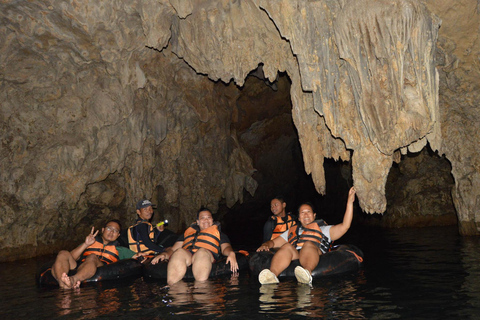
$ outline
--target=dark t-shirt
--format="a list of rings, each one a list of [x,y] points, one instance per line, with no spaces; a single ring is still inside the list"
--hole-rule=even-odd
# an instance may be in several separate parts
[[[138,236],[145,246],[149,249],[160,253],[164,251],[164,247],[160,246],[155,243],[159,237],[160,233],[157,228],[153,227],[154,235],[154,241],[151,240],[149,236],[149,226],[151,226],[147,223],[139,223],[139,224],[132,228],[132,236],[134,240],[138,240],[137,237]],[[138,221],[136,222],[140,221],[142,220],[136,220]]]

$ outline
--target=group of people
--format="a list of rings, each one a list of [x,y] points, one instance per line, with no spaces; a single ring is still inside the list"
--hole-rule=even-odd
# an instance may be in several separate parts
[[[267,251],[273,248],[279,248],[272,258],[270,268],[262,270],[259,274],[259,282],[262,284],[273,284],[279,282],[278,275],[284,271],[290,264],[294,260],[299,260],[300,265],[295,268],[294,273],[298,282],[311,285],[312,281],[312,272],[316,267],[319,261],[321,255],[326,253],[331,249],[333,241],[337,240],[343,236],[350,228],[353,217],[353,206],[356,191],[354,187],[349,190],[346,208],[342,222],[336,225],[329,225],[320,219],[316,220],[316,214],[312,204],[307,202],[300,205],[298,211],[298,225],[285,211],[286,203],[281,199],[273,199],[271,203],[272,217],[273,224],[265,225],[264,232],[264,243],[256,251]],[[270,239],[266,238],[270,234],[272,234]]]
[[[196,223],[191,225],[177,240],[172,246],[165,248],[157,244],[157,239],[164,229],[164,225],[153,226],[150,221],[153,215],[153,204],[148,200],[141,200],[136,204],[137,222],[127,229],[128,248],[121,246],[117,240],[121,232],[121,223],[117,220],[109,220],[99,234],[93,227],[83,243],[71,251],[60,250],[52,267],[52,274],[62,288],[67,289],[80,287],[81,282],[93,276],[98,267],[124,259],[137,259],[145,261],[145,257],[152,257],[152,265],[168,260],[167,271],[167,283],[171,285],[181,280],[190,266],[196,281],[204,281],[208,279],[214,262],[225,256],[232,272],[237,273],[238,267],[235,252],[230,243],[228,236],[221,231],[218,223],[214,222],[212,212],[206,208],[202,208],[197,212]],[[355,199],[355,190],[352,186],[349,192],[346,209],[342,223],[331,226],[321,220],[317,220],[312,204],[306,203],[300,205],[298,212],[298,223],[290,213],[286,213],[286,203],[282,197],[276,197],[271,202],[272,217],[264,224],[264,242],[256,251],[267,251],[273,248],[280,248],[273,257],[269,269],[262,270],[259,275],[259,283],[264,284],[278,283],[278,275],[289,266],[292,260],[299,259],[300,265],[295,270],[295,276],[300,283],[312,283],[311,273],[318,263],[320,255],[329,251],[332,242],[338,239],[348,231],[353,217],[353,203]],[[69,272],[76,269],[76,274],[69,276]]]
[[[197,213],[197,221],[180,236],[173,246],[165,248],[157,244],[157,239],[164,229],[164,225],[153,226],[150,221],[153,215],[153,206],[149,200],[141,200],[136,204],[137,222],[128,228],[127,235],[129,248],[124,247],[117,241],[121,232],[121,223],[117,220],[111,220],[107,222],[100,235],[93,228],[83,243],[71,251],[61,250],[57,256],[52,268],[52,275],[63,289],[79,288],[82,281],[88,279],[94,275],[98,267],[115,262],[119,260],[132,258],[146,261],[145,257],[153,257],[151,263],[156,264],[160,261],[168,260],[167,275],[167,282],[171,285],[182,279],[188,267],[192,265],[192,271],[196,280],[203,281],[208,279],[213,263],[223,255],[227,257],[226,262],[230,264],[230,271],[235,272],[239,271],[235,253],[230,243],[229,237],[220,230],[218,223],[214,223],[212,213],[208,208],[202,208]],[[76,270],[75,275],[68,275],[71,270]]]

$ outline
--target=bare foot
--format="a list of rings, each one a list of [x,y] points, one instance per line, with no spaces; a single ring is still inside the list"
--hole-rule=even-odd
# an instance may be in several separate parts
[[[73,288],[76,289],[80,288],[81,281],[78,280],[77,281],[73,275],[71,278],[70,276],[71,281],[73,285]]]
[[[66,273],[62,273],[61,280],[61,282],[59,282],[60,287],[64,289],[70,289],[79,288],[80,286],[80,281],[76,280],[74,276],[69,277]]]
[[[65,272],[63,273],[62,274],[59,283],[60,287],[64,289],[71,289],[73,286],[70,278]]]

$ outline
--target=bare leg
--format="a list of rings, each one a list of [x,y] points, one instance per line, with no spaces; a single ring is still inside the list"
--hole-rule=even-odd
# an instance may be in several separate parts
[[[209,277],[212,267],[212,263],[215,261],[211,252],[205,249],[201,248],[193,255],[192,260],[192,270],[195,280],[200,281],[206,281]]]
[[[54,264],[51,271],[53,276],[59,284],[60,288],[64,289],[68,289],[72,288],[72,284],[69,280],[65,281],[63,274],[67,276],[69,271],[75,269],[77,265],[77,263],[69,251],[63,250],[58,253]]]
[[[303,246],[299,253],[299,259],[300,265],[311,273],[315,268],[319,262],[319,258],[322,253],[321,251],[313,242],[307,241]]]
[[[181,280],[184,276],[186,272],[187,267],[192,264],[192,254],[188,251],[182,248],[180,248],[173,253],[169,260],[167,268],[167,284],[171,285]]]
[[[277,276],[284,270],[289,266],[292,260],[298,259],[299,256],[297,250],[289,243],[285,243],[275,254],[272,259],[270,267],[270,270]]]
[[[77,272],[74,276],[70,277],[70,281],[73,285],[73,288],[79,288],[82,281],[92,277],[96,272],[98,267],[105,265],[98,259],[98,256],[94,254],[89,254],[86,259],[78,268]]]

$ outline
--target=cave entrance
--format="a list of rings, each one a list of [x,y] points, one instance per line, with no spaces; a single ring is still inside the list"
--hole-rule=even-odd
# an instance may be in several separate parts
[[[233,243],[254,247],[262,242],[263,226],[270,215],[270,200],[277,196],[283,196],[287,203],[287,212],[295,213],[299,204],[307,200],[314,204],[318,216],[332,225],[341,222],[345,208],[348,189],[353,185],[351,163],[325,159],[324,164],[326,179],[326,193],[323,197],[317,193],[310,175],[306,175],[298,134],[292,120],[292,107],[290,93],[290,80],[286,74],[280,74],[274,84],[254,75],[248,76],[237,100],[237,116],[232,125],[237,133],[239,143],[253,160],[253,167],[257,170],[252,177],[259,183],[254,197],[244,190],[244,201],[228,209],[224,202],[219,204],[218,217]],[[386,227],[401,227],[439,225],[452,225],[458,223],[451,195],[451,191],[454,185],[450,163],[443,157],[439,157],[428,145],[421,152],[402,156],[401,163],[392,165],[386,185],[387,211],[383,214],[372,215],[363,213],[355,201],[354,226],[365,224]]]
[[[239,143],[253,160],[253,167],[257,170],[252,177],[258,182],[258,187],[253,198],[248,192],[244,191],[244,200],[242,204],[237,203],[233,208],[227,208],[224,202],[219,205],[218,217],[222,222],[225,231],[230,237],[233,243],[250,244],[258,244],[262,242],[263,225],[271,214],[270,207],[270,200],[277,196],[283,196],[287,204],[287,212],[295,212],[300,202],[311,201],[315,206],[318,214],[329,223],[336,223],[334,217],[340,211],[341,218],[345,209],[346,195],[351,184],[351,168],[348,162],[336,162],[327,158],[324,165],[327,178],[327,195],[321,196],[317,193],[311,177],[305,171],[302,153],[298,135],[292,119],[292,106],[290,94],[290,80],[286,74],[280,74],[273,84],[262,78],[254,75],[248,76],[237,100],[237,112],[236,121],[232,124],[237,134]]]

